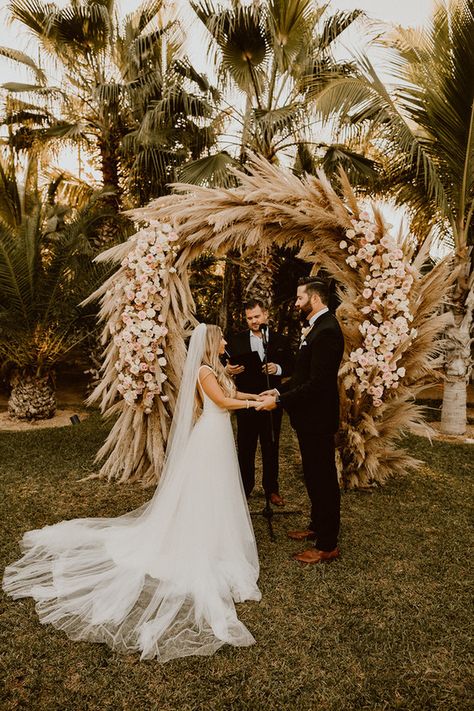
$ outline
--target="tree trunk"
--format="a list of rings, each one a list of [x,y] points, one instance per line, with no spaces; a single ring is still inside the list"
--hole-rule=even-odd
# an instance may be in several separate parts
[[[244,285],[243,294],[244,302],[253,298],[258,299],[263,302],[268,309],[271,309],[274,298],[274,285],[277,266],[272,249],[265,250],[257,249],[245,255],[242,268],[242,280]]]
[[[103,188],[110,193],[101,197],[101,204],[106,208],[110,209],[117,215],[121,212],[121,207],[120,170],[118,150],[121,138],[119,132],[115,131],[113,135],[106,138],[99,138],[98,144],[101,158],[101,165]],[[100,225],[95,236],[92,240],[94,251],[99,252],[104,251],[117,241],[117,218],[111,219],[104,219]]]
[[[12,388],[8,404],[8,412],[10,417],[19,420],[42,420],[52,418],[56,411],[56,396],[53,381],[50,375],[38,376],[16,373],[12,378],[10,382]]]
[[[466,415],[466,379],[464,375],[457,378],[446,378],[444,387],[441,422],[441,431],[446,434],[451,435],[461,435],[465,433],[467,420]]]
[[[223,294],[219,322],[224,333],[238,330],[243,322],[242,303],[241,272],[241,267],[238,260],[238,254],[231,252],[226,260],[224,269]]]
[[[455,288],[452,306],[452,319],[447,328],[445,354],[445,382],[442,407],[441,422],[441,432],[450,435],[462,435],[466,432],[467,418],[467,387],[472,366],[471,357],[471,334],[473,322],[474,302],[474,272],[470,268],[469,253]]]
[[[114,136],[115,142],[111,136],[106,139],[99,139],[99,148],[101,156],[101,166],[103,185],[104,189],[113,191],[114,195],[108,195],[105,199],[108,204],[113,207],[120,208],[120,197],[119,160],[117,148],[121,138],[117,130]]]

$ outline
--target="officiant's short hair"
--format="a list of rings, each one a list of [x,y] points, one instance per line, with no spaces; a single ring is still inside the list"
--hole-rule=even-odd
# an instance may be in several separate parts
[[[318,294],[323,304],[327,305],[329,300],[329,283],[322,279],[314,277],[304,277],[298,280],[298,286],[304,286],[307,292],[310,296],[313,294]]]
[[[261,307],[260,308],[265,311],[268,311],[268,306],[260,299],[256,298],[252,298],[245,302],[244,307],[244,311],[251,310],[257,307]]]

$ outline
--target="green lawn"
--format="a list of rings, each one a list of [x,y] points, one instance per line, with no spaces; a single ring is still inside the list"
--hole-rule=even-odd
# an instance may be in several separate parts
[[[0,704],[1,710],[22,709],[29,711],[113,710],[148,711],[349,711],[401,709],[405,711],[458,711],[472,709],[470,681],[469,519],[473,447],[429,442],[413,437],[406,440],[410,451],[427,463],[418,473],[393,481],[382,489],[343,494],[341,559],[328,566],[302,567],[289,558],[299,546],[285,538],[285,530],[306,523],[305,515],[275,518],[276,543],[270,543],[264,518],[253,517],[261,561],[262,602],[239,605],[239,615],[257,639],[257,645],[245,649],[223,648],[212,658],[188,658],[161,665],[153,661],[140,662],[136,655],[122,656],[101,645],[70,642],[62,633],[38,623],[31,600],[15,601],[3,598],[1,637],[3,689]],[[119,514],[142,503],[152,493],[137,486],[122,486],[95,481],[78,482],[95,468],[93,457],[108,430],[95,414],[79,426],[26,433],[0,433],[1,512],[4,525],[0,548],[4,565],[19,556],[18,541],[25,530],[70,517]],[[306,508],[294,437],[285,427],[282,448],[282,490],[291,508]],[[256,493],[250,507],[260,511],[264,500]]]

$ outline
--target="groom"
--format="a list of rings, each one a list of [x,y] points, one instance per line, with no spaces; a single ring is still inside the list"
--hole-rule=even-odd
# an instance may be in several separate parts
[[[289,537],[295,540],[315,540],[315,546],[293,557],[298,561],[311,564],[329,561],[339,557],[337,543],[340,521],[340,494],[335,461],[335,444],[334,437],[339,425],[339,402],[337,376],[344,349],[343,335],[337,319],[328,309],[328,288],[325,281],[309,277],[300,281],[297,291],[296,306],[306,321],[292,378],[277,390],[270,390],[262,393],[263,400],[256,409],[271,410],[281,407],[287,410],[299,442],[305,483],[311,504],[311,522],[308,530],[288,532]]]

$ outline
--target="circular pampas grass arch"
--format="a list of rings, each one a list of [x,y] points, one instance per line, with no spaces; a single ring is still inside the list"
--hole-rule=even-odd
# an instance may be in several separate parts
[[[106,459],[98,476],[123,482],[139,480],[148,485],[158,482],[175,401],[185,357],[185,339],[196,323],[188,280],[188,265],[206,249],[220,256],[232,250],[246,252],[276,245],[299,248],[299,257],[311,263],[314,275],[321,267],[336,281],[341,302],[336,313],[343,329],[346,347],[340,373],[341,426],[338,438],[337,460],[341,484],[348,489],[378,484],[419,464],[399,446],[404,432],[430,431],[414,398],[436,378],[437,340],[446,323],[439,307],[453,279],[451,263],[443,260],[425,275],[420,271],[427,256],[426,250],[414,256],[415,243],[391,236],[376,205],[369,212],[361,208],[343,172],[337,193],[323,174],[300,178],[255,156],[246,173],[235,171],[240,185],[232,189],[205,188],[181,184],[174,185],[175,192],[129,214],[144,226],[130,240],[105,252],[99,259],[119,261],[121,267],[90,299],[101,298],[100,317],[104,323],[103,342],[106,347],[101,381],[89,399],[89,403],[99,403],[105,415],[119,415],[97,459]],[[142,294],[141,283],[149,286]]]

